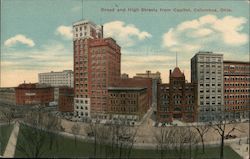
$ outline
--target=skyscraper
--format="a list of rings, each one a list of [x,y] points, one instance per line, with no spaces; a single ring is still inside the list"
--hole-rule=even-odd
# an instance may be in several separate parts
[[[223,55],[210,52],[199,52],[195,54],[195,55],[191,60],[191,82],[193,83],[197,83],[198,106],[198,121],[204,122],[216,120],[220,118],[224,111],[224,107],[223,105],[224,101],[223,90],[224,92],[223,85]]]
[[[74,104],[75,116],[79,119],[92,116],[90,117],[106,118],[107,105],[108,87],[114,85],[115,82],[120,79],[120,73],[121,59],[120,46],[116,44],[116,41],[111,38],[103,38],[103,27],[95,24],[93,22],[85,20],[77,22],[73,24],[73,38],[74,60]]]

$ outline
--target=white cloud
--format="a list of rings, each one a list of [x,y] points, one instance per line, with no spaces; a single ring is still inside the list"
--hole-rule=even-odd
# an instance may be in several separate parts
[[[202,29],[199,29],[193,32],[190,36],[193,37],[198,37],[196,38],[200,37],[203,37],[208,36],[213,33],[214,33],[214,31],[210,29],[204,28],[200,28]]]
[[[56,34],[61,36],[67,39],[72,39],[73,35],[72,31],[72,27],[70,26],[66,26],[63,25],[59,26],[56,30]]]
[[[137,27],[132,24],[125,24],[124,22],[120,21],[113,21],[104,24],[104,31],[105,37],[111,37],[118,41],[119,44],[123,47],[127,47],[135,45],[136,41],[139,41],[149,38],[153,36],[149,33],[145,31],[140,31]]]
[[[218,18],[214,15],[206,15],[194,20],[186,21],[181,23],[174,28],[169,29],[169,31],[164,34],[162,38],[163,38],[162,45],[164,48],[168,48],[171,51],[180,51],[185,52],[192,51],[197,51],[202,48],[204,44],[208,46],[209,44],[216,43],[222,43],[231,47],[243,45],[248,42],[248,35],[242,32],[243,27],[247,23],[247,19],[243,17],[226,16],[222,18]]]
[[[30,82],[37,82],[38,73],[42,72],[57,71],[61,71],[67,69],[73,69],[73,55],[71,49],[67,49],[63,44],[56,42],[50,41],[50,44],[41,46],[41,49],[31,49],[26,51],[16,50],[8,50],[2,54],[4,60],[3,60],[1,64],[2,74],[2,86],[16,86],[25,80],[25,81]]]
[[[5,46],[10,47],[16,44],[17,43],[21,43],[26,45],[30,47],[36,46],[35,45],[35,44],[33,40],[29,38],[28,39],[25,35],[19,34],[15,35],[15,36],[8,39],[4,42],[4,44]]]
[[[227,44],[234,45],[240,45],[244,44],[248,42],[248,35],[240,32],[243,28],[243,26],[246,22],[247,24],[247,19],[243,17],[236,18],[236,17],[231,16],[227,16],[222,19],[219,19],[213,23],[212,28],[216,30],[222,34],[224,42]]]
[[[173,28],[169,28],[171,29],[165,34],[164,33],[163,40],[163,46],[170,47],[175,46],[173,45],[177,45],[178,42],[177,41],[173,32]]]

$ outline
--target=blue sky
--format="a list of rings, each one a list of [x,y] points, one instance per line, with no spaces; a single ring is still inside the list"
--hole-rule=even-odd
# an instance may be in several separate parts
[[[122,73],[127,73],[132,77],[137,72],[144,72],[147,70],[160,71],[164,82],[168,82],[168,72],[175,67],[175,54],[178,53],[178,65],[184,72],[188,80],[190,79],[190,59],[198,50],[216,52],[225,54],[223,59],[249,61],[249,3],[247,0],[237,1],[151,1],[118,1],[113,0],[107,1],[97,1],[83,0],[83,18],[88,19],[98,24],[103,24],[105,36],[110,36],[114,38],[122,48]],[[38,72],[59,71],[66,69],[73,69],[73,61],[71,31],[72,23],[82,19],[82,0],[45,0],[41,1],[33,0],[2,0],[1,17],[1,47],[2,65],[1,63],[2,75],[1,86],[15,86],[24,81],[29,82],[36,82]],[[158,12],[152,11],[142,12],[141,8],[156,10]],[[139,9],[139,11],[135,12],[128,11],[128,8]],[[103,11],[102,8],[107,9],[115,9],[114,12]],[[118,12],[117,9],[125,9],[125,12]],[[169,9],[170,11],[160,11],[160,9]],[[225,11],[220,11],[222,7]],[[204,11],[194,11],[199,9]],[[217,8],[217,12],[213,11]]]

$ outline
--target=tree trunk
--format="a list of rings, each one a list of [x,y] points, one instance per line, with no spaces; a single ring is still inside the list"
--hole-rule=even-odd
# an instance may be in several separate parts
[[[121,142],[120,147],[119,158],[121,159],[122,157],[122,144]]]
[[[77,147],[77,140],[75,135],[75,147]]]
[[[205,152],[205,148],[204,141],[203,137],[201,137],[202,143],[202,151],[203,155]]]
[[[96,141],[96,136],[95,134],[94,145],[94,158],[96,158],[96,146],[97,148]]]
[[[221,137],[221,141],[220,154],[220,159],[224,159],[224,132],[223,132]]]

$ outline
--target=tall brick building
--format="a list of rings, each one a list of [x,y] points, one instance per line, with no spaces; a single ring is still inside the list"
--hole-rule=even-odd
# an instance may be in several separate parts
[[[196,85],[191,83],[186,83],[184,72],[183,74],[177,66],[172,73],[170,69],[170,74],[169,79],[170,77],[170,83],[166,84],[158,84],[157,98],[157,121],[163,123],[167,122],[167,123],[171,122],[175,119],[177,119],[181,121],[189,122],[193,122],[197,120],[197,100]]]
[[[226,114],[229,119],[236,119],[249,118],[250,104],[250,63],[248,62],[234,61],[224,61],[224,105]]]
[[[54,101],[54,91],[53,87],[43,84],[34,83],[30,83],[28,84],[24,83],[15,88],[16,96],[16,105],[38,105],[36,104],[43,105],[49,105],[49,103]]]
[[[112,86],[116,81],[120,79],[121,58],[120,47],[113,38],[103,38],[103,30],[102,26],[99,26],[90,21],[83,20],[73,24],[73,38],[74,60],[74,94],[75,116],[79,118],[83,118],[94,117],[98,116],[98,118],[108,118],[105,114],[107,109],[108,86]],[[84,110],[76,109],[79,108],[84,107]]]

